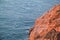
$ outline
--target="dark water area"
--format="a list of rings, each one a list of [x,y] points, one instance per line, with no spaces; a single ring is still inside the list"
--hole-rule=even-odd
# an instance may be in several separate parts
[[[0,0],[0,40],[28,40],[29,29],[32,27],[35,21],[35,19],[42,15],[45,11],[49,10],[50,8],[56,4],[60,4],[60,0]]]

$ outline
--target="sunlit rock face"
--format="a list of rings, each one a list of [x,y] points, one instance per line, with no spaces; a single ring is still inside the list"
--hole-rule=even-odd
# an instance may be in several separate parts
[[[35,23],[33,28],[31,28],[29,36],[29,40],[58,40],[58,37],[57,39],[59,32],[60,34],[60,4],[58,5],[56,5],[52,7],[53,8],[43,14],[42,16],[36,19]]]

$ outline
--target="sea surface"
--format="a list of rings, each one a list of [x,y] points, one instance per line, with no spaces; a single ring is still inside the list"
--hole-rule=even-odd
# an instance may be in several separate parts
[[[28,40],[29,34],[29,30],[32,26],[33,28],[34,23],[36,19],[37,18],[41,16],[42,14],[43,16],[43,13],[47,11],[55,5],[58,4],[60,4],[60,0],[0,0],[0,40]]]

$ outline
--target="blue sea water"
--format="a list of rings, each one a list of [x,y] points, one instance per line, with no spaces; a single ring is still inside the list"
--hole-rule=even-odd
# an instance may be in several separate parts
[[[28,33],[29,35],[29,30],[32,26],[33,27],[36,17],[37,18],[43,14],[45,12],[51,8],[53,8],[51,7],[57,4],[60,4],[60,0],[0,0],[0,40],[28,40],[28,35],[29,37]]]

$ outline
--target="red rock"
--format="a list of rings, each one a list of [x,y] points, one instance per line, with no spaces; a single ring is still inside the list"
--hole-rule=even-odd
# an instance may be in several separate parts
[[[59,5],[56,5],[51,9],[48,12],[44,13],[44,15],[41,16],[42,16],[36,19],[34,26],[31,31],[30,31],[29,40],[53,40],[53,38],[52,39],[50,39],[49,38],[47,39],[47,38],[45,38],[46,35],[49,36],[50,35],[51,36],[53,35],[51,33],[54,33],[54,35],[57,35],[55,33],[60,33],[60,4]],[[52,30],[54,30],[53,32]],[[55,30],[56,32],[54,32]],[[47,35],[48,33],[49,35]],[[49,33],[50,32],[50,34]],[[56,40],[56,39],[55,40]]]

